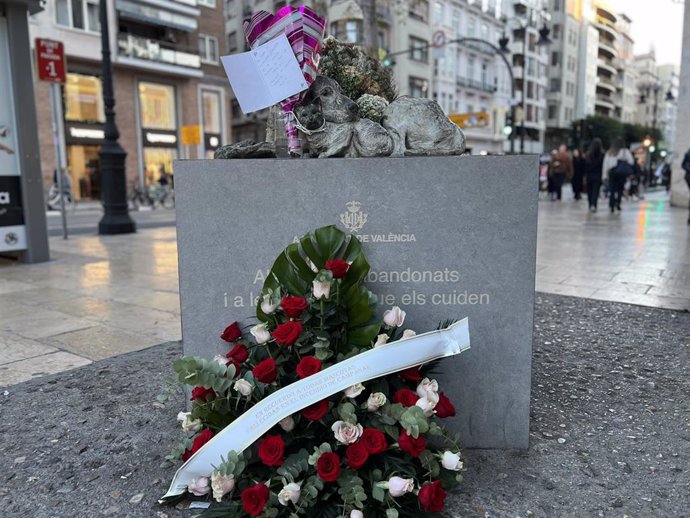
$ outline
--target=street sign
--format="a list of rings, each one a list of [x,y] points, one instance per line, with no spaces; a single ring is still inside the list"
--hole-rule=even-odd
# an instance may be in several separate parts
[[[201,142],[201,129],[200,125],[188,125],[186,126],[182,126],[181,131],[181,141],[182,145],[199,145]]]
[[[36,38],[35,44],[38,78],[39,80],[53,83],[64,84],[66,80],[66,66],[65,61],[64,46],[62,42],[40,38]]]
[[[470,128],[485,127],[489,125],[490,121],[490,117],[488,113],[484,112],[470,112],[472,113],[456,114],[449,115],[450,120],[461,128]]]
[[[434,48],[438,48],[443,47],[446,43],[446,35],[444,31],[440,30],[438,30],[433,34],[432,41],[432,45]]]

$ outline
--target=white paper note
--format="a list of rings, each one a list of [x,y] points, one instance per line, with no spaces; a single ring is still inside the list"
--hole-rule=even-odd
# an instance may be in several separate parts
[[[273,105],[307,89],[308,85],[285,34],[282,34],[274,39],[248,52],[220,57],[236,97],[244,114],[250,113]]]

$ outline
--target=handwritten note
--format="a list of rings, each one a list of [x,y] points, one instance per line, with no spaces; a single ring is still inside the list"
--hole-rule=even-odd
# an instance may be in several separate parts
[[[307,89],[308,85],[305,79],[287,38],[284,33],[280,36],[248,52],[220,57],[229,80],[242,110],[246,114],[271,106]]]

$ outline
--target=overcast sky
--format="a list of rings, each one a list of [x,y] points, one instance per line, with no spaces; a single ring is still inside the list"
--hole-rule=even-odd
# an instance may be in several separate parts
[[[656,51],[657,64],[664,64],[669,63],[680,64],[681,56],[683,16],[684,7],[681,1],[677,0],[613,0],[613,4],[632,19],[632,34],[635,44],[634,50],[636,54],[646,53],[652,44]]]

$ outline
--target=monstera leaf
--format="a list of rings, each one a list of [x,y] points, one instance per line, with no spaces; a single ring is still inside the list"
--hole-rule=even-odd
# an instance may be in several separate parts
[[[347,317],[347,345],[361,347],[370,345],[380,330],[380,322],[376,320],[374,311],[376,302],[375,296],[362,284],[368,273],[370,267],[365,257],[359,240],[334,226],[325,226],[317,229],[303,236],[298,242],[290,244],[276,259],[263,286],[263,293],[279,291],[297,296],[303,296],[311,290],[312,284],[320,270],[324,270],[327,260],[342,259],[351,264],[339,287],[339,303],[344,307]],[[270,319],[263,313],[259,303],[257,307],[257,317],[264,322]]]

